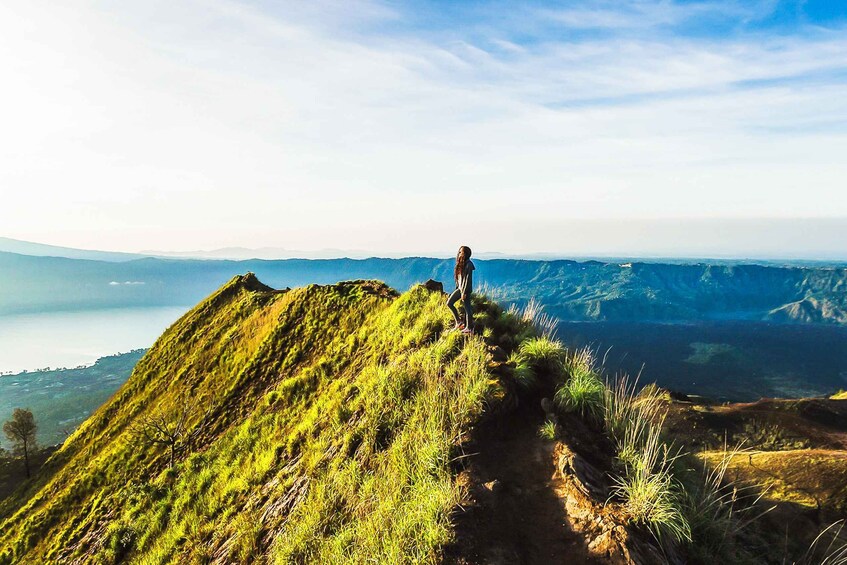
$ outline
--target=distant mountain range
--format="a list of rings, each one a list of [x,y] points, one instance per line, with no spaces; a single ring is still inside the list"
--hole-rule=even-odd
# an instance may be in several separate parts
[[[741,264],[672,264],[637,262],[626,263],[564,260],[540,261],[505,259],[477,260],[476,283],[493,296],[505,302],[523,303],[533,298],[541,302],[549,313],[564,320],[690,321],[701,320],[768,320],[777,322],[847,324],[847,269],[840,267],[794,267]],[[142,258],[118,261],[79,259],[0,253],[0,314],[133,306],[187,305],[194,303],[236,274],[251,271],[275,288],[294,287],[314,283],[325,284],[354,279],[379,279],[400,290],[433,277],[451,286],[453,259],[416,258],[247,260],[243,261]]]
[[[359,250],[325,249],[310,252],[274,247],[251,248],[237,247],[228,247],[219,249],[186,251],[162,251],[148,250],[142,251],[143,255],[161,257],[205,259],[224,259],[235,260],[258,259],[270,260],[294,258],[336,258],[340,257],[363,258],[373,256],[366,251]]]
[[[4,237],[0,237],[0,252],[6,252],[34,256],[61,257],[75,259],[83,259],[119,262],[142,258],[146,255],[140,254],[77,249],[18,240]]]
[[[425,253],[375,252],[357,249],[330,248],[314,250],[296,250],[279,247],[229,247],[206,250],[177,251],[171,250],[143,250],[137,253],[115,252],[77,249],[0,237],[0,251],[35,256],[44,256],[119,262],[148,257],[186,259],[246,260],[253,259],[271,260],[288,259],[335,259],[342,258],[361,259],[377,257],[397,259],[411,257],[449,258],[455,254],[451,251],[430,251]],[[594,255],[588,254],[575,255],[551,252],[515,253],[506,253],[495,251],[476,251],[473,256],[478,259],[516,259],[541,261],[570,260],[586,261],[591,260],[612,263],[638,262],[683,265],[703,263],[713,265],[727,265],[750,264],[773,266],[835,267],[847,267],[847,261],[811,259],[739,258],[694,256],[690,257]]]

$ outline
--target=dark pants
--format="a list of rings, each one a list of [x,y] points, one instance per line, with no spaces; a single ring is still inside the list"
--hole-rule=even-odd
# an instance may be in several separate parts
[[[461,299],[461,291],[457,288],[449,297],[447,301],[447,306],[451,311],[457,324],[462,322],[461,318],[458,311],[455,306],[455,303]],[[469,294],[466,300],[462,300],[463,304],[465,316],[465,319],[464,323],[466,328],[472,328],[473,315],[472,311],[471,298]]]

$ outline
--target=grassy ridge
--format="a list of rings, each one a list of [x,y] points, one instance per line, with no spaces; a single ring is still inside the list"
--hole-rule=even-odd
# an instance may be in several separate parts
[[[249,275],[235,278],[173,325],[145,355],[126,384],[73,434],[29,488],[0,504],[0,563],[53,561],[109,563],[124,560],[143,563],[202,562],[435,562],[450,534],[449,513],[461,496],[450,469],[450,460],[484,407],[502,394],[498,381],[488,372],[489,355],[482,340],[444,331],[449,319],[438,295],[417,288],[399,297],[381,282],[358,282],[274,292]],[[145,413],[177,413],[188,397],[201,407],[187,418],[194,442],[179,453],[175,467],[169,468],[166,448],[142,441],[133,427]],[[493,328],[487,338],[497,339]]]

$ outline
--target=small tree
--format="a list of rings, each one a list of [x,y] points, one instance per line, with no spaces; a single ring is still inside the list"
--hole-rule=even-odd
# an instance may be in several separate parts
[[[29,457],[30,452],[36,448],[36,438],[37,426],[35,419],[31,410],[27,409],[16,408],[13,413],[12,419],[4,423],[3,428],[4,433],[9,440],[13,443],[15,451],[23,455],[24,459],[27,478],[31,478],[31,473]]]
[[[177,408],[169,413],[160,410],[150,415],[142,415],[131,428],[134,434],[148,443],[162,445],[168,447],[170,467],[173,468],[177,452],[183,450],[186,446],[190,449],[194,441],[204,428],[210,412],[209,408],[192,430],[189,426],[189,422],[199,411],[195,402],[185,396],[181,400]]]

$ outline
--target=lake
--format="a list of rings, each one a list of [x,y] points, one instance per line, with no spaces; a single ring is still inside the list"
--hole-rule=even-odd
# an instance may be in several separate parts
[[[847,328],[821,325],[787,325],[742,321],[682,324],[602,322],[564,322],[559,325],[558,337],[569,346],[589,345],[598,350],[601,357],[606,354],[606,365],[609,373],[624,372],[631,375],[642,374],[640,383],[655,382],[664,387],[691,394],[698,394],[721,400],[751,401],[764,397],[797,397],[826,395],[847,386]]]
[[[120,308],[72,312],[56,312],[35,314],[0,316],[0,373],[32,370],[48,367],[72,367],[90,364],[102,356],[151,346],[158,336],[191,307],[162,307]]]

